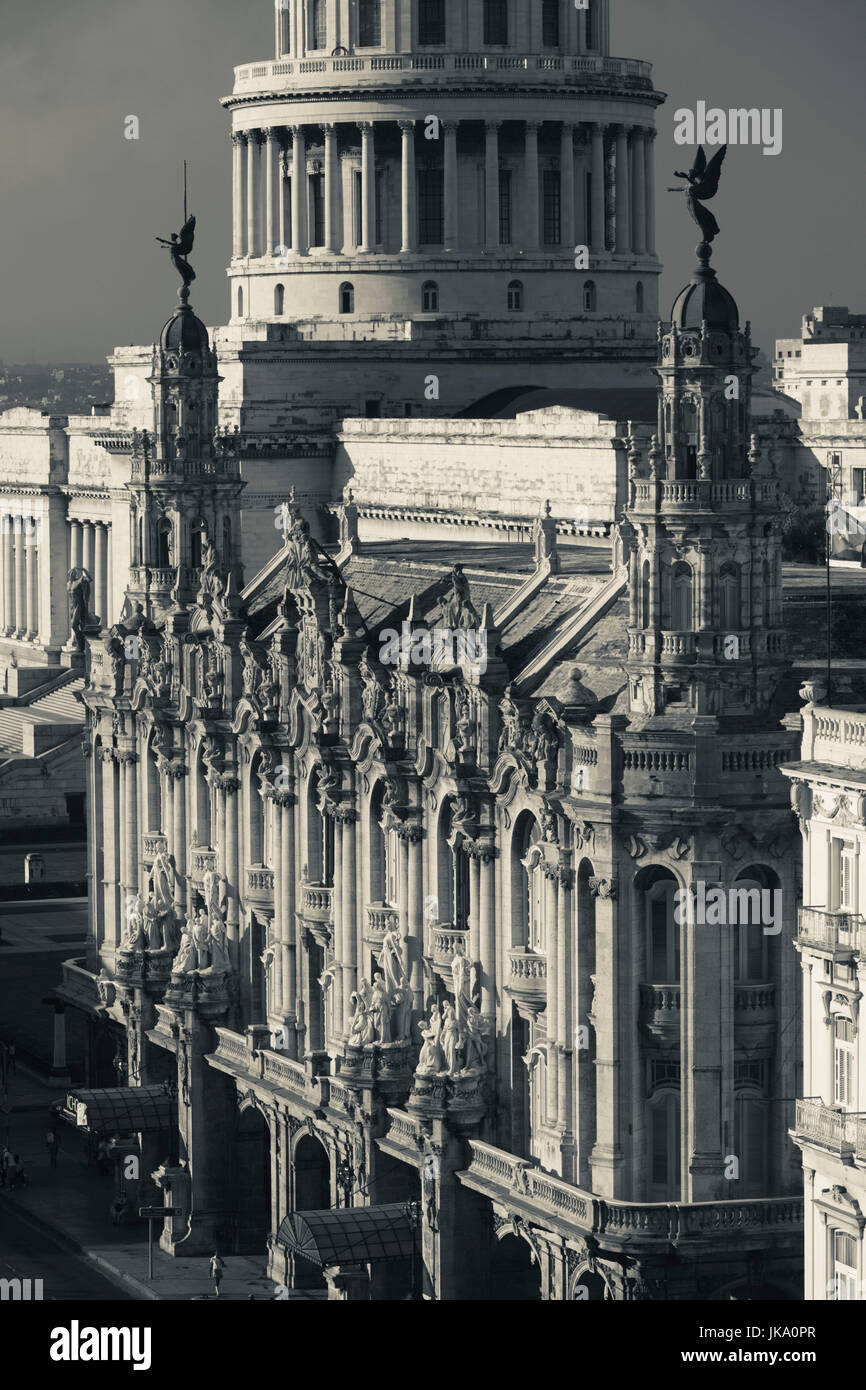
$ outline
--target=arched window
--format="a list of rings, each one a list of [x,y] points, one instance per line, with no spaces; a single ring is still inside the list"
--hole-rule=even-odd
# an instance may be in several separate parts
[[[244,315],[244,295],[243,288],[239,286],[237,290],[237,316],[241,319]]]
[[[560,0],[542,0],[542,43],[544,47],[555,48],[559,46],[560,40]]]
[[[657,985],[678,985],[680,978],[680,925],[677,921],[677,882],[671,873],[665,870],[649,871],[644,888],[646,920],[646,959],[650,982]]]
[[[385,783],[379,782],[370,801],[369,841],[370,903],[394,904],[397,900],[394,855],[391,851],[394,832],[385,828],[385,809],[384,805]]]
[[[419,0],[418,19],[418,45],[427,46],[445,45],[446,41],[446,6],[447,0]]]
[[[157,548],[156,561],[157,567],[168,568],[171,563],[171,524],[167,521],[163,521],[159,526],[157,532]]]
[[[274,312],[277,317],[284,313],[285,289],[284,284],[277,284],[274,291]]]
[[[595,282],[590,280],[585,282],[583,288],[583,308],[585,312],[595,312],[597,305],[597,298]]]
[[[148,747],[147,759],[146,808],[146,821],[148,830],[155,833],[161,833],[163,829],[162,820],[162,785],[157,760],[157,751],[151,738]]]
[[[507,291],[507,307],[509,311],[522,311],[524,303],[524,289],[523,282],[519,280],[514,280],[509,283]]]
[[[324,49],[327,45],[327,0],[308,0],[309,26],[309,36],[308,41],[310,49]]]
[[[508,44],[508,0],[483,0],[483,41],[486,46],[504,46]]]
[[[426,281],[422,286],[422,312],[437,312],[439,308],[439,288],[437,283],[433,281]]]
[[[354,286],[349,282],[345,282],[341,284],[339,291],[339,312],[342,314],[350,314],[354,312],[355,298]]]
[[[720,610],[720,626],[728,632],[740,630],[741,622],[740,570],[738,566],[727,561],[720,569],[719,580]]]
[[[261,770],[261,757],[257,756],[250,766],[248,805],[249,817],[248,829],[249,835],[249,863],[265,865],[268,861],[266,854],[265,813],[265,805],[260,787],[258,774]]]
[[[543,911],[544,897],[544,881],[539,862],[541,834],[537,820],[530,812],[523,812],[517,821],[512,838],[512,945],[517,949],[543,952],[546,948]]]
[[[460,844],[460,836],[455,836],[453,821],[453,798],[447,798],[440,813],[437,852],[438,902],[439,920],[446,923],[449,919],[456,928],[463,930],[468,927],[469,903],[469,861]]]
[[[637,282],[635,289],[635,308],[637,314],[644,314],[644,287],[642,282]]]
[[[307,808],[307,879],[309,883],[325,886],[333,886],[334,862],[334,821],[322,811],[319,804],[320,780],[318,767],[310,775]]]
[[[359,0],[359,6],[358,10],[359,20],[358,43],[359,47],[366,47],[377,46],[381,44],[381,0]]]
[[[207,779],[207,771],[200,746],[196,761],[195,787],[196,831],[196,836],[199,847],[211,847],[211,789]]]

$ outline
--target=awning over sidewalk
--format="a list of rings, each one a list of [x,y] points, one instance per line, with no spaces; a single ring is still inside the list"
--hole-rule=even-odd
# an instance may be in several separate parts
[[[176,1124],[176,1102],[162,1085],[79,1090],[68,1092],[59,1112],[66,1120],[92,1132],[109,1133],[147,1132],[170,1129]]]
[[[412,1255],[414,1240],[412,1224],[406,1202],[376,1206],[316,1211],[295,1212],[285,1218],[280,1225],[277,1238],[289,1251],[322,1267],[392,1260]]]

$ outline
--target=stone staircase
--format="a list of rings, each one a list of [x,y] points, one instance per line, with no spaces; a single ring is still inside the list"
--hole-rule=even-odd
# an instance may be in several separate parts
[[[83,728],[85,709],[76,697],[84,685],[84,676],[71,672],[67,680],[40,696],[37,689],[28,702],[0,708],[0,762],[15,756],[37,756],[65,742]]]

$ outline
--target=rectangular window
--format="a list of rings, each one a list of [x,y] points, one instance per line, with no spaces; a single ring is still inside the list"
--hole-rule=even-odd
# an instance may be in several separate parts
[[[309,177],[309,211],[310,245],[315,247],[324,246],[324,175],[316,172]]]
[[[359,36],[358,41],[359,47],[379,46],[381,42],[381,0],[359,0]]]
[[[559,0],[543,0],[542,19],[542,46],[552,48],[558,47],[560,42],[559,31]]]
[[[854,911],[855,906],[855,888],[854,871],[855,861],[854,850],[847,846],[842,849],[840,856],[840,874],[839,905],[842,910]]]
[[[419,45],[426,46],[444,45],[446,41],[446,0],[419,0]]]
[[[419,244],[424,245],[442,245],[444,237],[443,219],[444,215],[444,174],[442,169],[431,169],[418,171],[418,190]]]
[[[866,469],[854,469],[852,473],[852,487],[861,505],[866,497]]]
[[[560,171],[548,169],[543,171],[543,240],[545,245],[559,245],[561,238],[561,188]]]
[[[323,49],[327,47],[327,0],[310,0],[309,17],[310,24],[309,45],[311,49]]]
[[[587,50],[591,50],[596,47],[595,26],[594,0],[588,0],[587,7],[585,11],[585,41]]]
[[[853,1024],[851,1020],[837,1016],[835,1020],[834,1077],[834,1103],[847,1109],[853,1102],[853,1081],[854,1035]]]
[[[353,206],[354,240],[356,246],[361,246],[363,237],[362,213],[363,209],[362,184],[362,175],[360,170],[353,170]]]
[[[832,1252],[833,1266],[833,1301],[854,1301],[857,1297],[856,1287],[857,1277],[857,1250],[855,1238],[850,1234],[836,1230],[832,1234],[833,1248]]]
[[[501,169],[499,175],[499,240],[502,245],[512,244],[512,171]]]
[[[508,44],[508,5],[507,0],[484,0],[484,32],[483,43],[488,46],[504,46]]]
[[[374,179],[375,193],[375,242],[377,246],[382,245],[384,239],[383,232],[384,182],[384,174],[383,170],[376,170]]]

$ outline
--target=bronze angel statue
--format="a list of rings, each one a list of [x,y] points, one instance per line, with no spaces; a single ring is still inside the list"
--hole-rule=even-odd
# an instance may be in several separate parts
[[[675,171],[675,177],[685,179],[688,185],[687,194],[687,204],[690,215],[700,228],[703,241],[709,245],[719,233],[720,228],[713,214],[702,204],[714,197],[718,190],[722,164],[726,155],[727,145],[723,145],[708,163],[703,146],[699,146],[693,166],[689,172]]]
[[[190,216],[184,224],[179,234],[172,232],[170,240],[159,237],[154,238],[169,250],[171,259],[183,281],[184,288],[188,288],[192,281],[197,277],[187,258],[193,248],[196,220],[195,216]]]

